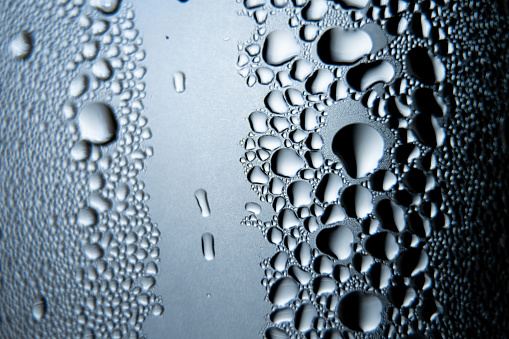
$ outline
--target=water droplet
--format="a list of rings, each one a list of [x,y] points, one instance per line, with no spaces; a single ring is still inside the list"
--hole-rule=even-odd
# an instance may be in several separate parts
[[[265,40],[262,53],[264,60],[270,65],[274,66],[278,66],[282,65],[286,63],[294,58],[299,55],[300,51],[300,47],[296,40],[291,32],[287,31],[280,30],[276,30],[268,34]]]
[[[254,184],[266,184],[269,182],[269,178],[262,169],[258,166],[254,166],[248,173],[247,177],[250,182]]]
[[[81,137],[95,144],[106,144],[114,139],[116,136],[118,126],[111,107],[103,103],[90,103],[83,107],[78,118],[78,123],[80,131]]]
[[[178,93],[183,93],[186,89],[186,78],[184,73],[180,71],[176,72],[175,72],[173,76],[173,82],[175,90]]]
[[[296,207],[300,207],[308,205],[312,202],[311,194],[312,192],[312,186],[306,181],[295,181],[288,186],[287,193],[291,204]]]
[[[102,58],[98,60],[93,64],[92,68],[92,72],[94,76],[98,79],[103,80],[107,80],[112,76],[113,72],[111,65],[107,59]]]
[[[96,260],[104,256],[104,251],[102,247],[98,244],[87,244],[83,246],[83,251],[87,259],[92,260]]]
[[[269,92],[265,98],[265,104],[268,109],[272,112],[278,114],[283,114],[287,112],[289,107],[284,98],[283,93],[277,90],[272,90],[274,91]]]
[[[365,245],[366,251],[375,257],[382,260],[392,260],[398,255],[399,251],[399,247],[395,237],[391,234],[387,232],[383,232],[372,235],[366,241]]]
[[[291,338],[286,334],[286,332],[276,327],[270,327],[265,331],[264,336],[268,339],[287,339]]]
[[[365,124],[352,124],[344,127],[338,131],[333,140],[332,147],[333,151],[341,160],[348,174],[355,178],[364,177],[377,168],[378,164],[384,153],[384,141],[381,135],[373,128]]]
[[[214,238],[212,234],[207,232],[202,235],[201,239],[202,249],[202,253],[205,259],[209,261],[214,259],[215,255]]]
[[[408,52],[406,59],[406,64],[409,74],[413,76],[426,85],[432,85],[445,79],[445,67],[442,62],[430,54],[426,48],[422,47],[417,47]]]
[[[328,5],[326,0],[310,0],[304,8],[303,7],[302,14],[303,18],[308,21],[319,21],[323,19],[328,9]]]
[[[32,308],[32,315],[35,320],[39,322],[44,317],[47,312],[47,302],[45,298],[41,296],[37,297],[36,297],[33,303]]]
[[[309,93],[314,94],[323,94],[328,93],[330,85],[334,81],[334,77],[332,73],[328,70],[320,69],[315,71],[311,77],[306,81],[306,88]]]
[[[91,143],[85,140],[80,140],[71,148],[70,153],[72,158],[76,161],[82,161],[87,160],[90,156],[92,150],[92,146]]]
[[[309,331],[313,325],[313,321],[318,315],[316,310],[314,306],[310,303],[306,303],[301,305],[297,311],[295,315],[295,327],[298,331],[303,332]]]
[[[352,8],[355,9],[360,9],[364,8],[368,4],[369,0],[336,0],[336,2],[339,2],[342,6],[343,8],[348,9]]]
[[[341,225],[330,228],[324,229],[318,233],[316,240],[316,244],[319,250],[326,254],[330,255],[335,258],[341,260],[347,259],[350,255],[352,251],[353,234],[350,228],[344,225]]]
[[[280,226],[284,229],[289,229],[300,226],[300,220],[296,215],[294,211],[286,208],[287,209],[282,209],[278,216],[278,222]]]
[[[24,31],[16,36],[11,42],[9,47],[12,54],[14,58],[20,59],[24,59],[28,58],[33,48],[33,40],[31,36],[28,32]]]
[[[89,84],[89,79],[87,75],[81,74],[75,77],[71,82],[69,86],[69,95],[73,96],[74,97],[78,97],[82,95],[88,90]]]
[[[364,218],[368,216],[371,212],[373,208],[372,200],[372,196],[369,190],[363,186],[357,185],[353,185],[346,188],[343,192],[341,198],[341,203],[344,208],[349,216],[353,218]]]
[[[342,323],[349,328],[356,331],[362,331],[367,332],[375,330],[382,320],[382,305],[378,297],[373,294],[357,291],[348,294],[340,300],[338,308],[338,315]]]
[[[338,27],[334,27],[324,32],[318,41],[317,46],[317,52],[320,59],[325,63],[335,65],[345,65],[352,64],[359,60],[370,52],[373,47],[371,36],[362,30],[345,30]]]
[[[250,213],[257,215],[261,213],[261,206],[258,204],[253,202],[249,202],[245,204],[245,210]]]
[[[414,276],[422,272],[427,268],[429,260],[427,254],[423,251],[417,248],[410,248],[399,256],[397,260],[397,269],[400,274],[405,277],[409,277]]]
[[[207,217],[211,214],[207,196],[207,192],[203,189],[197,189],[194,194],[202,215],[203,217]]]
[[[89,2],[90,6],[94,7],[100,11],[105,14],[112,14],[118,10],[121,0],[90,0]]]
[[[277,175],[290,178],[296,176],[297,172],[301,170],[304,166],[304,162],[302,158],[293,150],[284,148],[286,149],[278,149],[273,155],[271,160],[272,170]]]
[[[315,192],[315,196],[323,203],[331,203],[336,201],[339,197],[339,192],[343,185],[343,181],[338,175],[329,173],[324,176],[321,180]]]
[[[358,91],[364,91],[379,82],[388,83],[392,80],[395,75],[395,70],[393,65],[389,62],[385,60],[377,61],[369,63],[363,63],[350,69],[347,74],[347,83],[353,88]]]
[[[273,312],[270,316],[271,321],[276,324],[279,324],[287,322],[291,322],[294,318],[294,312],[291,308],[287,307],[287,308],[278,309]]]
[[[86,207],[79,210],[77,216],[77,224],[83,227],[90,227],[96,225],[98,221],[98,216],[97,212],[93,209],[89,207]]]
[[[405,227],[405,220],[404,218],[405,214],[402,208],[387,198],[383,200],[379,201],[375,209],[376,215],[380,221],[383,228],[395,232],[401,232]]]
[[[296,298],[299,291],[299,286],[296,281],[292,278],[288,277],[284,277],[276,281],[272,286],[270,290],[269,296],[269,300],[274,304],[279,306],[283,306],[289,303]]]

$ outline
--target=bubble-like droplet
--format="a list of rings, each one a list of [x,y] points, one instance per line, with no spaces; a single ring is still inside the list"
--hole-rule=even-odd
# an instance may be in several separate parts
[[[349,227],[344,225],[340,225],[335,227],[324,229],[319,233],[316,239],[316,245],[320,251],[333,257],[340,260],[343,260],[348,258],[352,252],[353,234]]]
[[[98,221],[98,216],[97,212],[93,209],[89,207],[84,207],[78,211],[77,218],[77,224],[83,227],[90,227],[96,225]]]
[[[113,73],[111,65],[107,59],[102,58],[98,60],[93,64],[92,68],[92,72],[94,76],[98,79],[102,80],[106,80],[110,78],[111,77]]]
[[[201,240],[202,249],[202,253],[205,259],[209,261],[214,259],[215,255],[214,238],[212,234],[207,232],[202,235]]]
[[[33,318],[37,321],[39,321],[44,317],[47,312],[47,302],[45,298],[41,296],[37,297],[36,297],[33,303],[32,308],[32,314]]]
[[[180,71],[176,72],[175,72],[173,76],[173,82],[175,90],[178,93],[182,93],[185,91],[186,87],[186,78],[184,73]]]
[[[262,53],[263,58],[269,65],[276,66],[280,66],[298,56],[300,52],[300,47],[292,33],[288,31],[277,30],[268,34],[265,40]]]
[[[79,97],[85,93],[88,89],[89,85],[89,80],[88,76],[84,74],[79,74],[70,82],[68,94],[74,97]]]
[[[103,103],[90,103],[83,107],[78,118],[78,124],[80,132],[82,138],[90,141],[95,144],[106,144],[114,139],[116,136],[118,125],[112,110],[111,107]]]
[[[381,135],[373,128],[365,124],[352,124],[344,127],[338,131],[333,140],[332,147],[333,151],[341,160],[347,172],[351,177],[356,178],[364,177],[377,168],[378,164],[384,153],[384,141]]]
[[[274,304],[279,306],[283,306],[289,303],[296,298],[299,291],[299,286],[293,278],[289,277],[284,277],[276,281],[272,286],[270,290],[269,296],[269,300]]]
[[[296,176],[297,172],[301,170],[304,166],[304,161],[293,149],[280,149],[275,152],[272,157],[271,162],[273,172],[277,175],[290,178]]]
[[[90,6],[94,7],[100,11],[105,14],[113,14],[119,7],[121,0],[90,0],[89,2]]]
[[[353,330],[367,332],[375,330],[379,325],[382,319],[382,303],[376,295],[369,293],[365,293],[360,291],[356,291],[348,294],[341,299],[338,306],[338,314],[339,318],[344,325]]]
[[[98,244],[87,244],[82,247],[82,249],[87,259],[92,260],[96,260],[104,256],[104,249]]]
[[[204,217],[208,217],[210,214],[210,209],[208,201],[207,194],[206,190],[202,189],[197,189],[194,194],[202,215]]]
[[[91,143],[85,140],[80,140],[74,144],[70,151],[71,157],[76,161],[82,161],[87,160],[90,156],[92,150],[92,146]]]
[[[317,52],[320,59],[326,64],[339,65],[343,65],[352,64],[359,60],[370,52],[373,46],[371,36],[362,30],[347,30],[337,27],[333,27],[322,34],[317,43]]]
[[[18,34],[11,42],[9,47],[12,54],[14,58],[20,59],[24,59],[28,58],[33,48],[33,40],[31,36],[28,32],[24,31]]]

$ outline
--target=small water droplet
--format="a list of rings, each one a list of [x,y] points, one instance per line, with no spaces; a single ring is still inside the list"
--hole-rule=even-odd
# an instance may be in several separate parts
[[[215,255],[214,238],[212,234],[207,232],[203,234],[201,238],[202,248],[202,252],[205,259],[209,261],[214,259]]]
[[[173,76],[173,82],[175,90],[178,93],[183,93],[186,89],[186,78],[184,73],[180,71],[176,72],[175,72]]]
[[[204,217],[208,217],[211,213],[209,205],[207,196],[207,192],[203,189],[197,189],[194,194],[202,215]]]
[[[12,54],[15,58],[20,59],[24,59],[28,58],[33,48],[33,40],[31,36],[28,32],[24,31],[16,36],[11,42],[9,47]]]

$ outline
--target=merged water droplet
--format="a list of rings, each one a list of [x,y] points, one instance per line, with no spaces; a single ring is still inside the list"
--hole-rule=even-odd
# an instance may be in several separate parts
[[[290,61],[300,54],[300,46],[291,32],[282,30],[276,30],[267,35],[263,46],[262,55],[266,63],[273,66],[280,66]]]
[[[355,331],[361,331],[368,332],[377,329],[382,319],[382,304],[379,298],[374,294],[357,291],[350,293],[342,298],[339,303],[338,310],[338,315],[342,323],[349,328]]]
[[[369,34],[360,29],[356,30],[348,30],[338,27],[333,27],[324,32],[317,42],[317,51],[318,55],[323,62],[327,64],[338,65],[345,65],[352,64],[359,60],[370,52],[373,46],[372,40]]]

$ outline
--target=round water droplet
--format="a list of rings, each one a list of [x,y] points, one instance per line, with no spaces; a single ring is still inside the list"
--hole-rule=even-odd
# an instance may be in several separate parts
[[[112,76],[113,72],[111,65],[107,59],[100,59],[96,61],[92,67],[92,72],[94,76],[98,79],[102,80],[106,80],[110,78]]]
[[[303,332],[309,331],[312,328],[314,319],[318,316],[317,312],[314,306],[310,303],[306,303],[301,305],[297,311],[295,315],[295,319],[294,321],[295,327],[298,331]]]
[[[85,140],[80,140],[74,144],[70,151],[71,157],[76,161],[82,161],[86,160],[90,157],[92,149],[92,147],[91,143]]]
[[[93,209],[89,207],[86,207],[79,210],[77,216],[77,224],[83,227],[90,227],[96,225],[98,221],[98,216],[97,212]]]
[[[102,247],[98,244],[85,244],[82,249],[87,259],[92,260],[96,260],[104,256],[104,251]]]
[[[272,112],[278,114],[283,114],[287,112],[289,107],[284,98],[283,93],[277,90],[272,90],[274,91],[269,92],[265,98],[265,104],[268,109]]]
[[[106,144],[114,139],[116,136],[118,126],[111,107],[103,103],[90,103],[83,107],[78,118],[78,123],[80,131],[81,137],[95,144]]]
[[[366,188],[360,185],[353,185],[346,188],[343,192],[341,198],[341,203],[344,208],[349,216],[353,218],[364,218],[368,216],[371,212],[373,208],[372,197],[371,192]]]
[[[74,97],[78,97],[82,95],[88,90],[89,84],[89,79],[87,75],[81,74],[75,77],[71,82],[69,86],[69,95],[73,96]]]
[[[287,193],[291,204],[296,207],[300,207],[308,205],[312,202],[311,194],[312,192],[312,186],[306,181],[295,181],[288,186]]]

